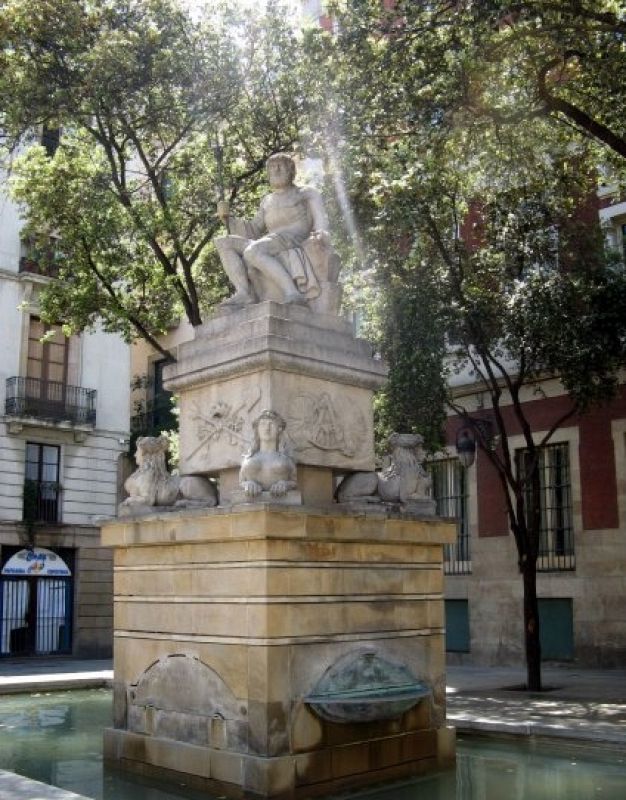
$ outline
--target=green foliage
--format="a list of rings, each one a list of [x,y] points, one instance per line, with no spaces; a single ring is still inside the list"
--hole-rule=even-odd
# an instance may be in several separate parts
[[[517,127],[539,117],[560,125],[568,137],[577,132],[622,159],[626,156],[626,128],[621,110],[625,99],[626,60],[623,53],[626,24],[623,3],[613,0],[530,0],[521,3],[510,0],[436,0],[429,3],[397,0],[385,12],[377,0],[337,0],[332,4],[340,20],[342,47],[348,47],[358,69],[364,66],[367,79],[354,87],[357,92],[368,93],[371,79],[381,67],[389,90],[381,92],[377,106],[380,121],[390,113],[403,116],[403,129],[409,131],[421,122],[452,128],[460,119],[479,127]]]
[[[378,438],[385,439],[393,431],[420,432],[424,437],[426,449],[438,450],[443,442],[444,404],[446,395],[441,366],[444,347],[444,337],[440,322],[421,302],[428,291],[429,278],[424,267],[418,266],[410,285],[396,285],[383,295],[382,307],[380,311],[383,321],[381,353],[392,366],[388,382],[378,398],[377,406]]]
[[[339,36],[310,35],[309,50],[326,68],[326,100],[320,90],[320,115],[326,105],[334,114],[323,132],[339,150],[366,256],[366,275],[377,287],[369,311],[379,319],[380,347],[392,364],[388,395],[381,403],[382,420],[432,430],[428,409],[440,404],[443,393],[435,365],[439,360],[449,377],[464,370],[499,402],[504,388],[518,396],[522,385],[552,373],[560,376],[577,410],[606,399],[616,387],[617,368],[623,363],[625,329],[619,311],[626,299],[623,271],[612,269],[593,207],[585,208],[595,193],[598,140],[562,124],[537,97],[536,75],[579,38],[580,46],[599,45],[601,58],[618,59],[615,42],[621,39],[622,23],[613,4],[553,3],[398,3],[386,14],[375,0],[338,3]],[[608,95],[586,110],[619,133],[623,124],[611,110]],[[553,90],[572,99],[580,76],[576,74]],[[587,86],[610,83],[589,64],[584,77]],[[442,332],[446,331],[450,345],[443,361]],[[618,68],[610,86],[622,92]],[[579,92],[580,104],[594,92]],[[421,398],[412,411],[408,398]],[[447,398],[462,413],[451,392]]]
[[[326,101],[320,89],[320,110],[332,108],[332,121],[324,132],[339,154],[365,254],[366,277],[374,284],[369,310],[391,369],[388,391],[381,401],[381,424],[431,431],[444,400],[471,429],[499,478],[524,578],[526,640],[530,687],[541,688],[535,573],[539,542],[539,450],[572,415],[612,397],[626,354],[626,273],[604,249],[594,201],[598,168],[610,162],[623,173],[626,129],[620,111],[625,90],[624,21],[622,5],[608,0],[508,2],[497,0],[422,3],[398,0],[386,12],[377,0],[337,0],[338,36],[310,36],[310,51],[326,69]],[[535,439],[524,402],[528,388],[540,391],[545,376],[559,376],[571,401],[568,410],[548,421],[540,442]],[[497,440],[473,422],[472,406],[463,399],[480,391],[487,399],[485,411]],[[518,475],[509,435],[523,434],[528,470]]]
[[[215,201],[225,192],[237,212],[245,212],[258,198],[265,160],[271,153],[294,147],[305,106],[298,91],[299,43],[279,5],[271,3],[263,14],[238,13],[225,3],[195,21],[173,0],[74,0],[10,0],[4,4],[0,41],[0,122],[13,147],[41,124],[62,127],[61,145],[51,159],[41,147],[31,147],[13,164],[13,193],[25,205],[29,234],[36,239],[56,235],[62,256],[61,279],[42,292],[42,312],[47,320],[62,321],[70,331],[79,331],[100,321],[106,330],[120,332],[128,339],[141,334],[160,350],[154,336],[183,314],[196,326],[204,312],[226,293],[226,283],[211,241],[221,227],[215,215]],[[221,165],[216,158],[218,138],[223,157]]]

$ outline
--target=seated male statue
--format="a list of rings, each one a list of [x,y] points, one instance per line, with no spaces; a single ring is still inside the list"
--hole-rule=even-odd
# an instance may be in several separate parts
[[[310,259],[302,245],[307,240],[315,240],[326,245],[330,243],[327,217],[321,196],[314,188],[296,186],[294,182],[296,168],[293,159],[288,154],[278,153],[267,159],[267,171],[271,192],[262,198],[257,215],[250,221],[231,216],[228,201],[219,201],[217,208],[218,217],[226,224],[229,234],[215,239],[215,245],[226,273],[235,288],[235,294],[225,301],[223,305],[240,306],[268,299],[286,303],[304,304],[320,295],[320,284]]]

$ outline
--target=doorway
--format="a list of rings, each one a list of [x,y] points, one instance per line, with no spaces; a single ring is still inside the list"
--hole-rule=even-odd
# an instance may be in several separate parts
[[[73,554],[72,550],[65,550],[63,554],[39,547],[19,549],[4,546],[0,579],[0,656],[7,657],[71,654],[72,644],[73,572],[72,568]]]

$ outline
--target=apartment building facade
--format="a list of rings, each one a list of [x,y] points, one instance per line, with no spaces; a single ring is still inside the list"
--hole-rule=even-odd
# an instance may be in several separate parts
[[[543,660],[616,668],[626,662],[626,387],[623,382],[613,403],[571,420],[557,432],[543,452],[540,467],[542,517],[537,583]],[[508,524],[504,499],[499,479],[484,453],[478,450],[473,465],[463,468],[455,450],[458,421],[451,417],[448,423],[448,447],[444,457],[434,465],[433,476],[440,513],[459,516],[457,545],[448,548],[444,565],[448,656],[451,663],[488,664],[519,664],[524,658],[522,582],[515,543]],[[525,412],[538,442],[567,401],[558,380],[545,380],[540,397],[529,387],[524,398]],[[490,420],[489,402],[479,388],[469,383],[455,387],[457,398],[481,420]],[[511,406],[504,405],[504,415],[511,433],[508,440],[519,469],[523,468],[524,439],[516,428]]]
[[[59,325],[45,325],[38,315],[38,297],[42,287],[55,278],[53,246],[49,254],[33,254],[24,240],[19,210],[6,194],[6,176],[0,172],[0,377],[0,658],[70,654],[86,657],[106,657],[112,650],[112,555],[100,546],[98,519],[114,517],[119,499],[121,459],[129,444],[130,348],[119,337],[96,330],[67,338]]]
[[[616,399],[606,405],[571,419],[555,433],[542,454],[540,466],[542,524],[537,585],[543,660],[614,668],[626,664],[626,373],[622,374]],[[509,529],[504,498],[497,474],[484,453],[478,450],[473,465],[462,467],[456,449],[459,421],[452,415],[447,424],[447,450],[432,468],[439,513],[458,516],[458,544],[448,549],[445,562],[447,649],[451,663],[496,664],[517,664],[524,660],[523,589],[515,542]],[[554,420],[569,406],[563,388],[557,379],[547,377],[539,387],[528,386],[522,399],[536,441],[540,441]],[[608,242],[626,265],[626,204],[609,186],[599,189],[599,217]],[[491,417],[488,394],[468,376],[457,375],[451,385],[455,398],[479,420],[489,425]],[[504,393],[504,410],[511,452],[515,453],[517,468],[523,470],[524,442]]]

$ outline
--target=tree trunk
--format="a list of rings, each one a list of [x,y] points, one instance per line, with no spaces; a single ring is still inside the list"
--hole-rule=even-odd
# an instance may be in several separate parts
[[[527,690],[540,692],[542,688],[541,675],[541,650],[539,632],[539,623],[538,604],[536,590],[536,562],[532,559],[528,559],[524,565],[523,570],[524,604],[524,624],[527,678]]]

